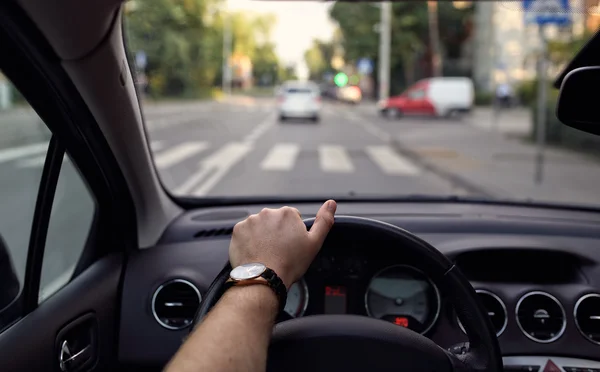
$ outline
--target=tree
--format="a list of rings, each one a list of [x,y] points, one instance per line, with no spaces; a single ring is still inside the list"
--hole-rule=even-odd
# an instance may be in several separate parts
[[[393,5],[391,63],[392,76],[391,87],[392,92],[397,92],[417,78],[419,67],[428,71],[420,75],[430,76],[431,68],[427,59],[422,56],[430,53],[427,4],[423,2],[395,2]],[[378,61],[379,49],[379,35],[376,27],[380,20],[380,9],[372,4],[364,3],[336,2],[330,11],[331,18],[337,22],[343,36],[342,43],[345,58],[347,63],[355,63],[358,59],[363,57]],[[450,2],[438,2],[438,9],[441,49],[449,56],[457,57],[457,53],[467,37],[469,29],[467,25],[472,14],[472,9],[455,9]]]
[[[135,6],[129,9],[126,19],[128,41],[134,51],[144,51],[148,57],[145,72],[148,78],[151,93],[156,96],[171,95],[169,96],[198,95],[212,84],[220,68],[220,61],[216,52],[220,47],[221,31],[217,25],[205,21],[222,0],[146,0],[135,2]]]

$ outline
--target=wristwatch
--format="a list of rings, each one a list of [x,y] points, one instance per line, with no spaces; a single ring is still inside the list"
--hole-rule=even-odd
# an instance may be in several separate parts
[[[225,282],[225,290],[235,286],[258,284],[266,285],[272,289],[278,298],[279,304],[279,312],[283,311],[287,298],[287,290],[285,285],[281,279],[273,270],[268,268],[263,263],[248,263],[236,267],[231,270],[229,279]]]

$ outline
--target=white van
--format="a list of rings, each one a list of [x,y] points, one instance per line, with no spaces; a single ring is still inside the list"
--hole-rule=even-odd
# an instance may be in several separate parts
[[[472,80],[466,77],[437,77],[422,80],[409,87],[405,92],[398,96],[391,97],[387,100],[379,102],[380,113],[385,114],[391,117],[399,117],[403,115],[423,115],[443,117],[452,117],[458,114],[471,111],[474,101],[474,88]]]

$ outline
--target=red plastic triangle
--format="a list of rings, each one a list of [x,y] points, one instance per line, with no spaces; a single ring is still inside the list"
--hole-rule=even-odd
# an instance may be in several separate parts
[[[561,372],[561,370],[553,361],[549,360],[548,361],[545,367],[544,368],[543,372]]]

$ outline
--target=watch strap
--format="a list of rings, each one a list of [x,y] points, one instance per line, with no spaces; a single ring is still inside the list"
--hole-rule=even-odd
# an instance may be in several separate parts
[[[266,280],[269,286],[275,293],[279,301],[279,312],[283,311],[285,307],[287,299],[287,289],[285,285],[279,276],[271,269],[267,268],[261,276]]]
[[[287,299],[287,289],[285,285],[279,276],[270,268],[266,268],[266,270],[259,276],[264,279],[265,279],[266,285],[272,289],[276,295],[279,303],[279,312],[283,311],[285,307]],[[226,291],[230,288],[239,284],[242,284],[246,281],[236,281],[231,279],[224,283]],[[263,284],[254,282],[257,284],[265,285]]]

